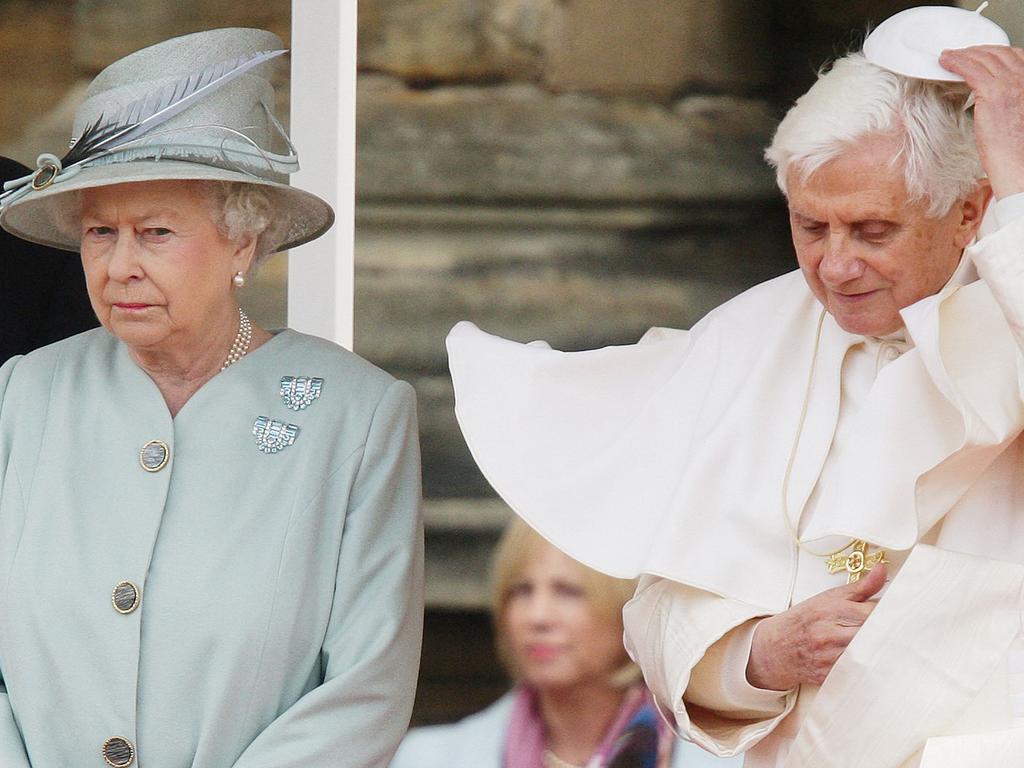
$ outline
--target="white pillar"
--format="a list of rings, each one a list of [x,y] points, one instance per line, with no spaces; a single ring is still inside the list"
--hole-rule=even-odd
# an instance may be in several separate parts
[[[353,341],[355,116],[357,0],[292,0],[291,49],[291,137],[300,157],[301,170],[291,176],[292,184],[325,198],[335,210],[336,220],[332,229],[319,239],[290,251],[288,274],[288,326],[296,330],[327,338],[351,349]]]

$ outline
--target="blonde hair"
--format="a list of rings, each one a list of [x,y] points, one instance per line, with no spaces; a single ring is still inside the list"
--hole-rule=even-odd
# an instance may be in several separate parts
[[[512,679],[518,679],[520,675],[508,640],[505,622],[505,613],[512,591],[532,560],[543,547],[553,546],[531,528],[521,518],[515,517],[505,529],[493,554],[491,573],[491,605],[497,655]],[[597,615],[616,621],[620,636],[622,631],[622,608],[635,592],[636,581],[613,578],[578,563],[580,578],[588,602]],[[624,663],[610,675],[611,685],[624,688],[641,680],[640,668],[630,660],[623,649]]]

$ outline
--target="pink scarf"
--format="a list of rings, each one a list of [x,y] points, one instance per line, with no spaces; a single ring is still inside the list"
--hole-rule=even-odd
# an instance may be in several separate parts
[[[671,733],[658,715],[651,695],[643,685],[637,685],[628,690],[612,724],[593,756],[587,761],[586,768],[607,768],[619,752],[623,735],[638,721],[653,723],[657,733],[657,754],[650,757],[659,768],[667,766],[672,744]],[[522,685],[518,690],[512,709],[504,750],[503,768],[543,768],[543,754],[546,748],[545,729],[540,713],[535,690]],[[645,763],[637,761],[636,768],[641,768]]]

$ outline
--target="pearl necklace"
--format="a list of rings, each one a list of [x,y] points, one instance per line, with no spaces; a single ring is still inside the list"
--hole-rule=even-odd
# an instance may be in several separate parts
[[[227,357],[220,370],[223,371],[240,360],[248,353],[252,339],[252,325],[246,313],[239,307],[239,327],[231,346]]]

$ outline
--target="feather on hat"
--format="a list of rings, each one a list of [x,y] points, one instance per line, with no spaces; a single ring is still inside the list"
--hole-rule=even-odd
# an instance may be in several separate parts
[[[74,202],[70,193],[111,184],[160,180],[219,180],[256,184],[273,199],[276,214],[288,221],[278,242],[266,244],[269,250],[281,250],[312,240],[330,227],[334,217],[332,208],[317,196],[287,185],[288,174],[298,170],[298,156],[273,111],[273,88],[270,81],[272,60],[285,51],[279,37],[263,30],[231,28],[196,33],[167,40],[124,57],[98,73],[76,115],[70,149],[61,159],[50,153],[40,155],[34,173],[7,183],[0,199],[0,225],[19,237],[66,250],[78,250],[78,239],[61,228],[65,209]]]

